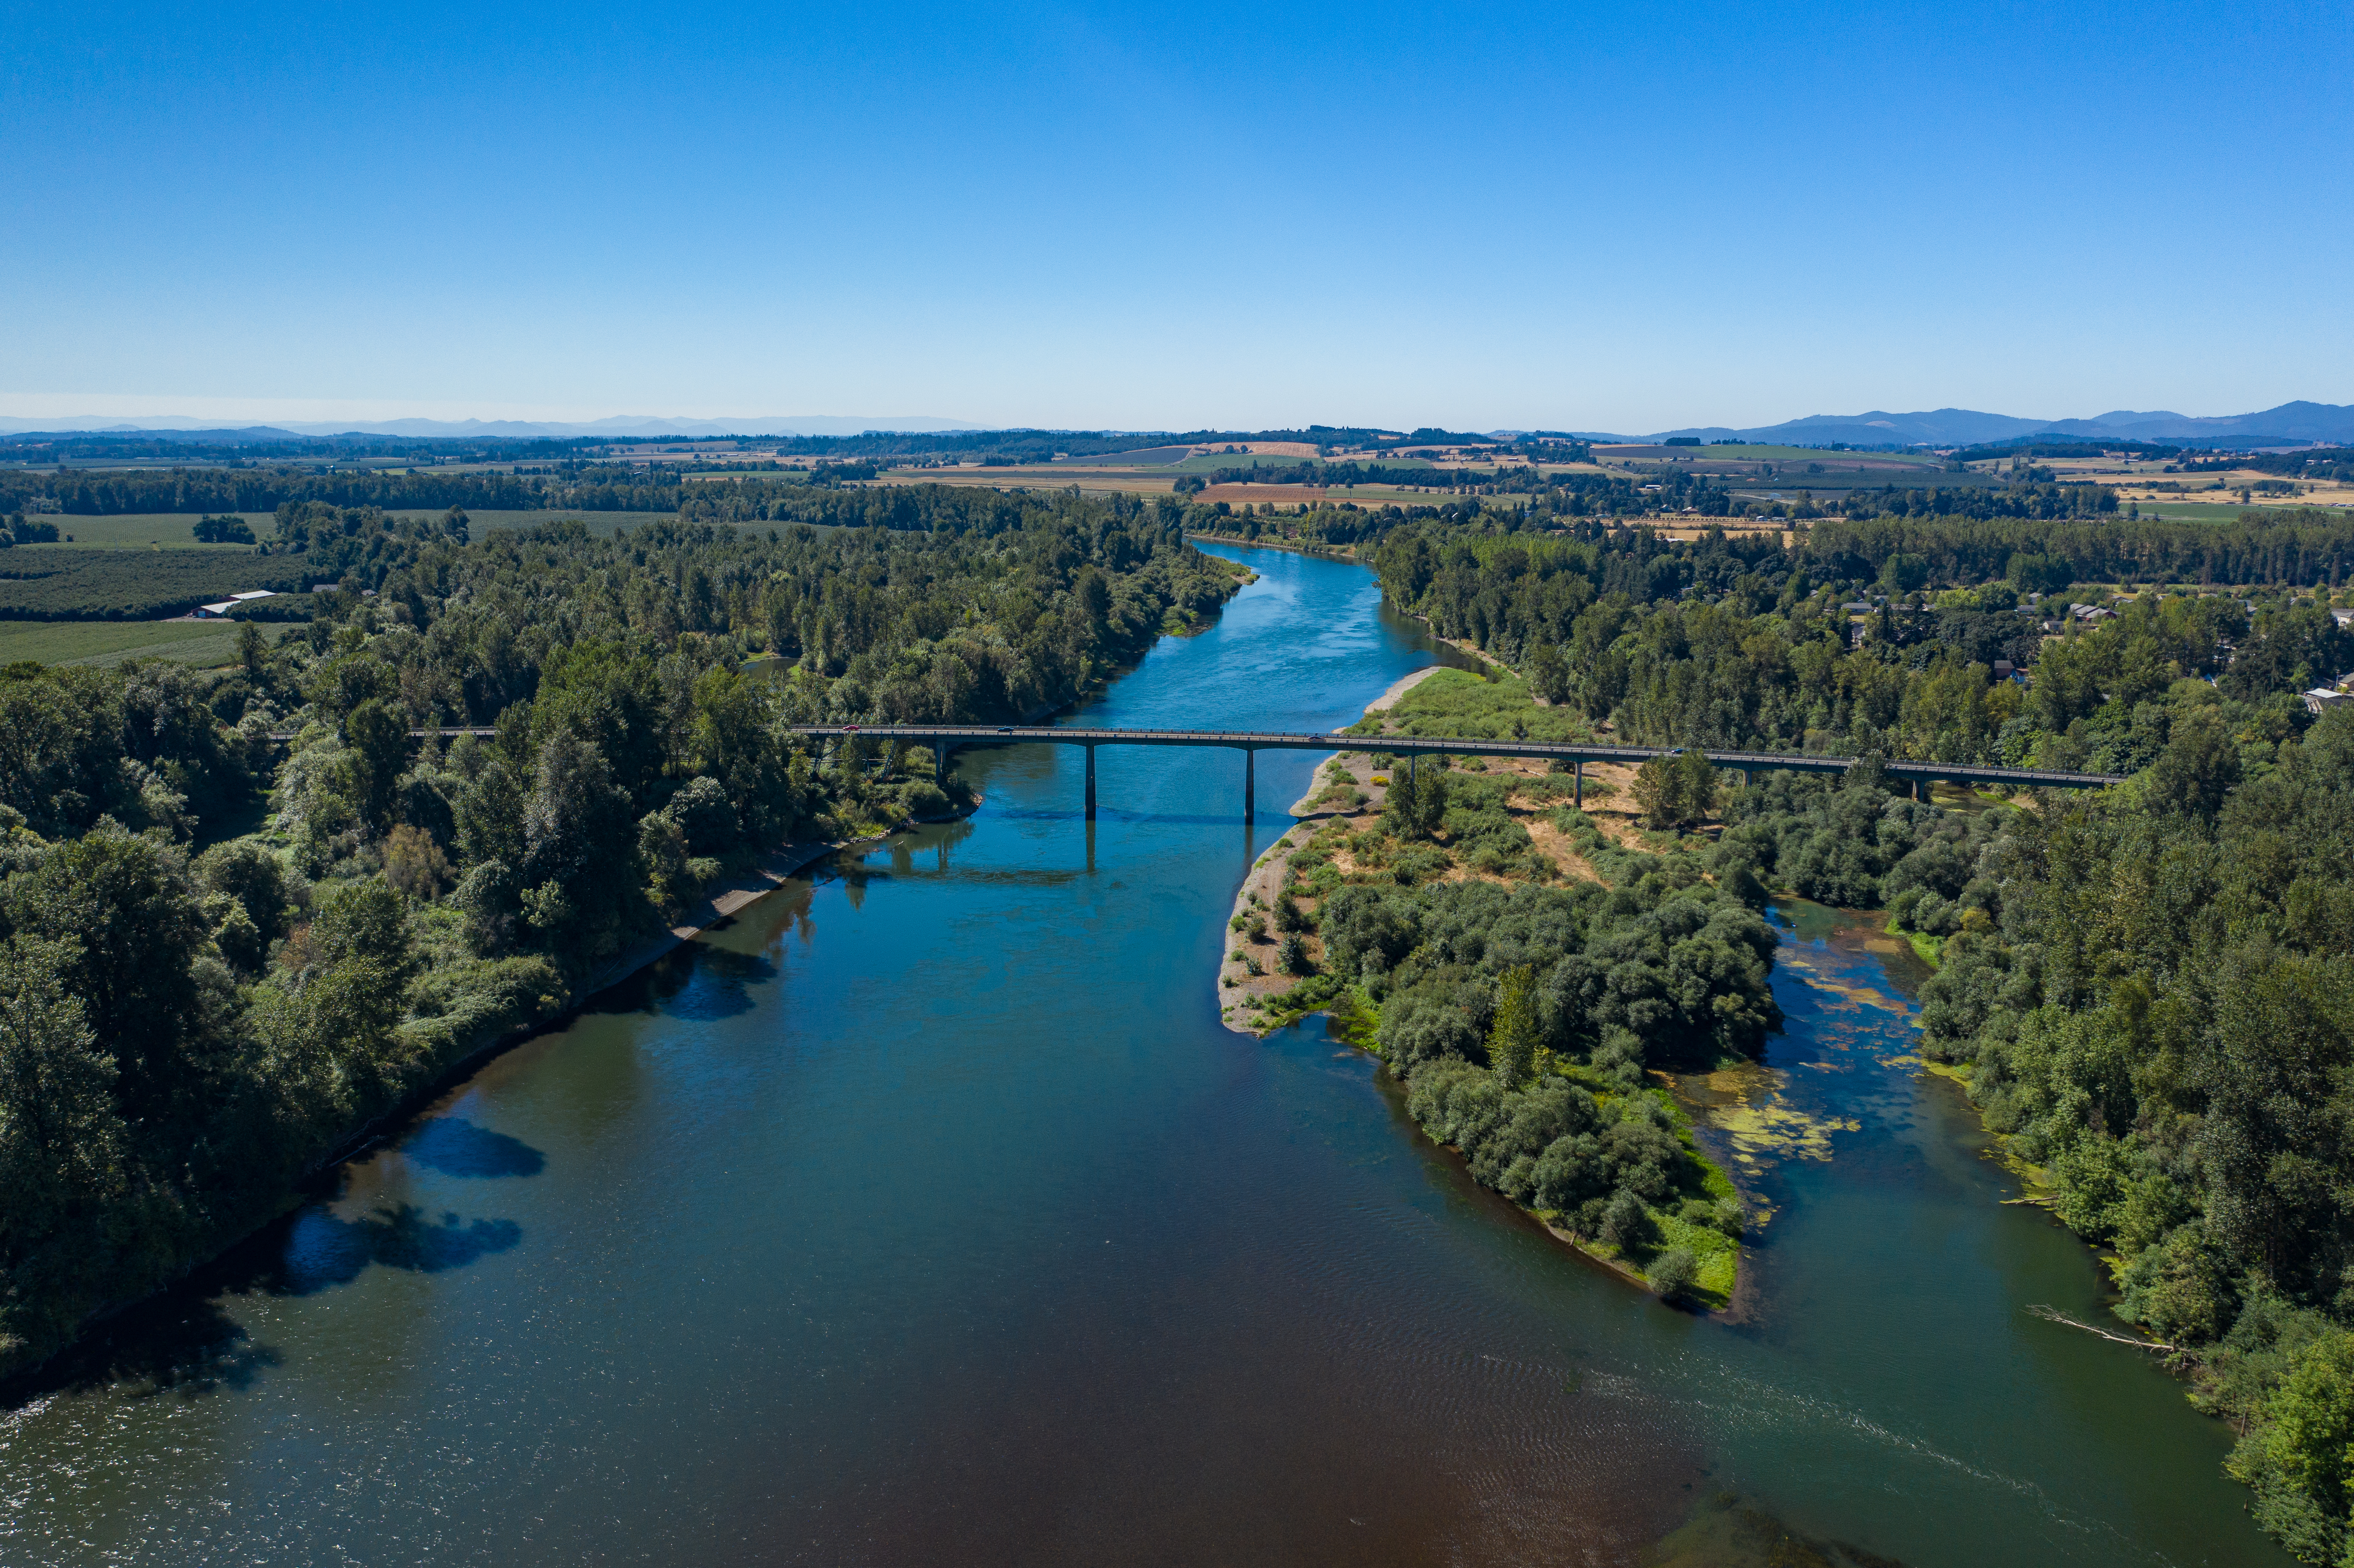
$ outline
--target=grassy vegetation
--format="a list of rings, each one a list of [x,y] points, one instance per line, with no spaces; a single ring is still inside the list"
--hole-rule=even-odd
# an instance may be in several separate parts
[[[0,665],[25,662],[108,667],[133,657],[154,657],[209,669],[231,662],[237,623],[224,620],[205,622],[168,621],[0,621]]]
[[[1447,668],[1418,683],[1384,714],[1370,715],[1352,728],[1352,733],[1370,734],[1387,733],[1413,736],[1447,736],[1490,738],[1521,737],[1547,741],[1571,742],[1592,739],[1587,723],[1571,707],[1537,705],[1523,677],[1500,671],[1491,680],[1469,671]]]
[[[1946,938],[1913,930],[1903,925],[1898,916],[1891,914],[1883,928],[1890,933],[1903,938],[1924,963],[1935,969],[1940,961]]]

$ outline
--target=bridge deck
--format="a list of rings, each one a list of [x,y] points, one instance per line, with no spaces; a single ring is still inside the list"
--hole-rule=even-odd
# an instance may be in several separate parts
[[[1596,746],[1516,739],[1352,735],[1346,733],[1166,730],[1029,726],[793,726],[792,733],[819,739],[855,736],[929,746],[1025,744],[1208,747],[1246,750],[1378,750],[1399,756],[1458,755],[1638,765],[1656,757],[1677,754],[1677,748]],[[1901,779],[2003,784],[2017,788],[2089,789],[2124,782],[2123,776],[1892,759],[1882,763],[1886,774]],[[1844,773],[1857,759],[1824,755],[1693,749],[1725,768]],[[489,727],[453,727],[409,731],[411,737],[495,735]],[[271,740],[292,741],[293,732],[271,732]]]
[[[1255,751],[1259,749],[1381,751],[1401,756],[1462,755],[1637,765],[1660,756],[1676,754],[1677,748],[1597,746],[1518,739],[1352,735],[1346,732],[1313,733],[1021,726],[793,726],[793,733],[821,739],[852,736],[923,745],[1024,744],[1211,747]],[[2014,788],[2098,788],[2124,781],[2121,776],[1964,765],[1916,760],[1887,760],[1882,765],[1889,776],[1905,779],[2009,784]],[[1705,750],[1708,760],[1721,767],[1842,773],[1856,762],[1853,758],[1787,753]]]

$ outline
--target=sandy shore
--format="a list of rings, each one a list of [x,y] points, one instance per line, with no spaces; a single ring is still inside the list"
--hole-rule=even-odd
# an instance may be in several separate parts
[[[1359,824],[1380,814],[1386,799],[1386,782],[1377,782],[1370,751],[1337,751],[1320,762],[1307,792],[1288,810],[1298,820],[1253,865],[1238,889],[1225,932],[1225,951],[1214,984],[1223,1023],[1235,1033],[1259,1033],[1258,1016],[1244,1005],[1246,998],[1268,996],[1288,990],[1293,980],[1277,967],[1281,934],[1273,928],[1271,910],[1287,880],[1290,860],[1322,822],[1337,814]],[[1433,664],[1399,679],[1365,708],[1368,715],[1387,710],[1415,686],[1447,666]],[[1266,940],[1257,941],[1233,925],[1236,917],[1247,921],[1255,913],[1266,922]],[[1250,972],[1253,959],[1262,972]]]

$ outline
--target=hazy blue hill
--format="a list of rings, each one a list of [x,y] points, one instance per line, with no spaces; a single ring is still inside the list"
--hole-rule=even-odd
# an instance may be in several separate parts
[[[1944,446],[1998,442],[2041,433],[2116,440],[2172,441],[2226,440],[2235,438],[2283,440],[2354,441],[2354,407],[2296,401],[2258,412],[2221,417],[2189,417],[2169,411],[2117,410],[2084,419],[2038,419],[1949,408],[1922,412],[1810,416],[1770,426],[1738,429],[1718,426],[1663,431],[1649,440],[1681,437],[1807,445],[1842,442],[1852,445],[1919,444]]]

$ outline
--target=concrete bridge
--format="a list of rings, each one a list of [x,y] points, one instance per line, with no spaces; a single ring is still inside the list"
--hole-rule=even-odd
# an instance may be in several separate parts
[[[1259,749],[1384,752],[1407,758],[1410,778],[1418,756],[1469,756],[1564,761],[1574,765],[1575,803],[1581,806],[1585,762],[1638,765],[1655,758],[1682,754],[1683,748],[1614,747],[1515,739],[1353,735],[1346,732],[1310,733],[1017,726],[793,726],[792,733],[816,739],[843,740],[852,737],[932,748],[937,779],[944,782],[949,748],[975,745],[1049,744],[1086,747],[1085,816],[1097,816],[1095,748],[1103,745],[1237,748],[1245,754],[1244,812],[1246,821],[1255,815],[1255,755]],[[1919,799],[1935,781],[2001,786],[2012,791],[2028,788],[2089,789],[2123,782],[2122,776],[1972,766],[1911,760],[1887,760],[1882,766],[1887,777],[1909,783]],[[1786,769],[1843,774],[1857,758],[1783,753],[1712,750],[1702,753],[1714,765],[1747,775],[1753,769]]]

